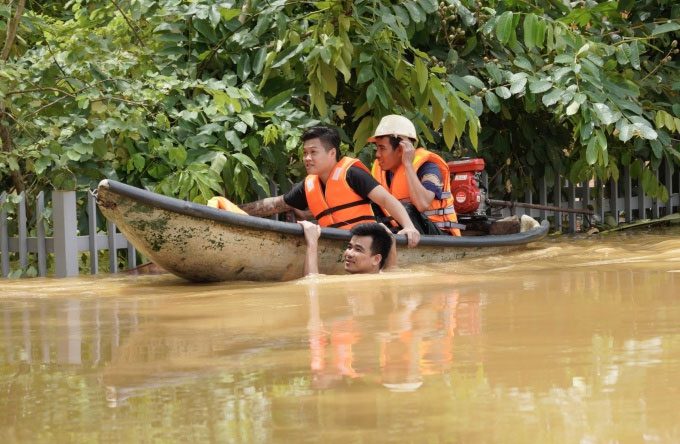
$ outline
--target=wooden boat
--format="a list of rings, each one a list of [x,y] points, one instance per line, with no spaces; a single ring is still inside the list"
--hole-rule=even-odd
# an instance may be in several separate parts
[[[242,215],[172,198],[110,180],[102,180],[97,189],[97,202],[104,216],[114,222],[130,242],[148,258],[173,274],[191,281],[208,282],[242,280],[265,281],[284,281],[302,277],[304,256],[306,246],[302,229],[298,224]],[[434,236],[423,236],[417,248],[405,248],[406,237],[397,235],[399,266],[404,267],[419,264],[452,262],[467,257],[502,254],[541,239],[547,234],[548,224],[544,221],[541,226],[522,233],[506,235],[466,237]],[[343,274],[342,252],[350,236],[347,230],[323,228],[319,242],[319,272],[326,274]]]

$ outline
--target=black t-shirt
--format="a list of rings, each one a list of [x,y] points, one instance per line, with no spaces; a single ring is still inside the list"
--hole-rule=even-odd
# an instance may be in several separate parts
[[[368,199],[368,194],[380,184],[372,177],[370,173],[357,166],[351,166],[348,170],[346,176],[347,183],[354,192],[364,199]],[[300,210],[304,210],[308,208],[307,198],[304,189],[304,181],[295,184],[289,192],[285,193],[283,197],[286,204],[292,207]],[[326,187],[323,183],[321,187]]]

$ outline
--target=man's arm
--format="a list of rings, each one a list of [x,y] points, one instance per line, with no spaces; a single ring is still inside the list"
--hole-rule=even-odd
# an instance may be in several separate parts
[[[389,213],[403,228],[397,234],[403,234],[407,236],[409,247],[415,247],[418,243],[420,239],[420,233],[416,230],[403,205],[384,188],[379,185],[372,190],[368,195],[369,199],[376,203],[381,207],[386,209]]]
[[[387,226],[381,223],[384,228],[389,234],[391,238],[391,247],[387,257],[384,265],[383,270],[389,270],[397,268],[397,259],[396,240],[391,232]]]
[[[306,244],[306,251],[304,265],[304,272],[305,276],[319,273],[318,266],[318,241],[321,229],[320,226],[307,221],[300,221],[299,223],[303,228]]]
[[[405,169],[409,190],[409,194],[411,202],[417,209],[420,212],[426,211],[430,206],[435,197],[435,193],[425,188],[418,177],[416,171],[413,166],[413,160],[415,156],[415,148],[410,140],[402,139],[400,145],[402,148],[402,163]]]
[[[266,216],[291,210],[293,208],[285,203],[283,196],[272,197],[253,202],[239,205],[240,208],[251,216]]]

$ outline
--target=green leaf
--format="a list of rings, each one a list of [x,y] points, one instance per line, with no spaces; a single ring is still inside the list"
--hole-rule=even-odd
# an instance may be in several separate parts
[[[274,111],[288,102],[292,97],[294,91],[292,88],[287,90],[283,91],[268,99],[264,106],[264,111]]]
[[[475,150],[479,149],[478,148],[478,141],[479,121],[475,118],[469,120],[469,137],[472,145]]]
[[[529,83],[529,90],[533,93],[535,94],[542,93],[549,90],[552,86],[552,82],[545,80],[541,80],[539,81],[533,81]]]
[[[503,81],[503,77],[502,73],[496,64],[490,62],[485,64],[485,67],[488,73],[492,79],[496,84],[501,84]]]
[[[371,83],[368,87],[366,93],[367,104],[368,103],[371,107],[376,97],[378,93],[377,88],[375,83]]]
[[[650,126],[646,124],[636,123],[634,125],[637,131],[641,137],[648,140],[652,140],[657,139],[658,133]]]
[[[501,106],[497,96],[490,90],[488,90],[485,95],[485,100],[487,105],[492,112],[497,113],[501,110]]]
[[[405,6],[411,16],[412,20],[417,23],[423,21],[423,14],[419,7],[417,3],[411,0],[402,3],[403,6]]]
[[[530,13],[525,17],[524,22],[524,42],[527,48],[531,49],[536,45],[535,39],[534,41],[538,20],[537,15]]]
[[[267,54],[266,48],[262,47],[256,53],[252,62],[252,70],[253,74],[258,75],[262,72],[266,58]]]
[[[364,64],[360,67],[357,79],[357,84],[361,84],[373,79],[374,77],[373,66],[370,64]]]
[[[675,22],[668,22],[660,25],[656,25],[652,31],[651,35],[654,36],[666,33],[675,31],[680,30],[680,24],[679,24]]]
[[[247,79],[251,72],[251,63],[249,55],[245,53],[240,56],[237,66],[237,74],[239,78],[243,81]]]
[[[426,13],[430,14],[436,12],[438,8],[438,4],[436,0],[420,0],[420,5]]]
[[[594,165],[597,161],[599,153],[599,147],[598,142],[596,137],[592,137],[589,141],[586,151],[586,160],[589,165]]]
[[[462,77],[465,82],[469,84],[471,86],[478,89],[482,89],[486,86],[485,85],[480,79],[474,76],[470,75],[467,75]]]
[[[603,152],[607,150],[608,145],[606,136],[604,132],[600,129],[598,129],[595,133],[598,143],[599,147]]]
[[[629,57],[631,65],[634,69],[639,70],[640,68],[640,57],[637,42],[633,41],[630,45],[630,53]]]
[[[187,158],[187,152],[183,146],[172,146],[168,151],[168,157],[175,165],[180,166],[184,165]]]
[[[603,125],[609,125],[614,123],[620,119],[621,115],[617,112],[613,112],[606,104],[600,103],[593,103],[592,106],[594,110],[596,115]]]
[[[504,99],[509,99],[512,95],[510,91],[507,87],[503,86],[500,86],[495,89],[496,94],[500,97]]]
[[[664,123],[666,127],[670,131],[672,132],[678,129],[675,124],[673,116],[665,112],[664,113]]]
[[[514,33],[513,22],[513,11],[506,11],[497,19],[495,28],[497,39],[498,37],[499,42],[505,45],[509,42],[511,38]]]
[[[657,159],[661,158],[663,154],[663,147],[661,143],[657,140],[651,140],[650,143],[651,148],[654,155]]]
[[[554,58],[554,62],[558,64],[571,65],[574,63],[574,56],[569,54],[560,54]]]
[[[616,59],[619,65],[624,65],[630,62],[627,53],[628,51],[629,53],[629,48],[627,44],[624,44],[617,46],[615,50]]]
[[[566,110],[566,115],[569,116],[576,114],[580,106],[580,104],[576,101],[572,101]]]
[[[250,127],[253,127],[254,123],[254,117],[252,113],[250,112],[244,112],[239,114],[239,118]]]
[[[563,94],[565,92],[561,89],[557,88],[555,88],[547,94],[543,95],[542,99],[542,103],[547,107],[549,107],[557,103]]]
[[[635,129],[633,125],[627,123],[622,125],[619,131],[619,138],[623,143],[627,142],[633,137]]]
[[[278,54],[271,68],[278,68],[282,66],[291,59],[299,54],[303,50],[304,46],[303,44],[299,44],[288,47],[285,50]]]
[[[415,62],[415,70],[420,93],[424,92],[427,85],[428,77],[429,77],[427,68],[423,62],[420,57],[416,57]]]
[[[444,140],[447,147],[451,148],[455,140],[456,128],[456,124],[451,115],[449,115],[444,119],[443,130]]]
[[[225,21],[229,21],[237,17],[241,14],[241,10],[236,8],[234,9],[224,8],[220,8],[219,12],[222,17]]]
[[[515,94],[513,95],[519,94],[525,91],[525,87],[527,82],[527,78],[525,77],[521,77],[513,76],[510,81],[511,84],[510,89],[511,94]]]
[[[532,71],[533,67],[531,63],[527,58],[520,56],[515,58],[513,62],[514,65],[519,67],[527,71]]]
[[[590,44],[588,43],[586,43],[580,47],[576,54],[576,57],[580,56],[581,54],[586,53],[590,48]]]
[[[210,169],[216,172],[217,173],[221,173],[226,163],[226,156],[222,153],[217,153],[215,157],[213,159],[211,163]]]

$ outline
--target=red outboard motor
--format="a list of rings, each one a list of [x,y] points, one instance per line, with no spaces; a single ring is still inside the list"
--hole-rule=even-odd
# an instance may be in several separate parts
[[[454,204],[456,212],[459,217],[470,218],[485,216],[485,209],[486,193],[484,189],[480,187],[481,175],[485,166],[484,158],[468,158],[455,161],[448,162],[449,169],[451,173],[451,192],[454,199]]]

